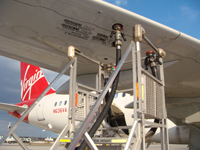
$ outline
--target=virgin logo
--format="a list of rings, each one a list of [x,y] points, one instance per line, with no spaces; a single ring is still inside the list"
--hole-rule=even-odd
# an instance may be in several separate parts
[[[24,100],[28,95],[28,101],[31,97],[32,87],[33,87],[35,83],[43,77],[44,77],[44,76],[41,70],[37,71],[39,70],[35,70],[35,72],[32,76],[31,75],[28,79],[27,74],[30,67],[30,65],[28,65],[25,72],[24,77],[25,78],[21,80],[21,93],[22,101],[24,101]]]

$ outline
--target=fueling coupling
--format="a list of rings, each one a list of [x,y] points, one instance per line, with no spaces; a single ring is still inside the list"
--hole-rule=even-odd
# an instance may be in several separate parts
[[[150,66],[152,73],[154,77],[158,78],[157,71],[157,64],[162,65],[162,61],[161,63],[160,58],[166,57],[164,56],[166,55],[163,49],[159,48],[158,47],[158,51],[156,54],[155,52],[151,50],[151,51],[146,52],[146,57],[144,63],[146,71],[147,69],[148,71],[148,66]]]
[[[143,39],[148,43],[151,48],[153,48],[153,50],[149,51],[146,53],[146,57],[144,62],[145,66],[145,69],[148,70],[148,67],[149,65],[152,71],[153,77],[154,75],[157,79],[158,78],[157,73],[157,64],[162,65],[162,61],[161,63],[160,58],[164,58],[166,55],[165,51],[163,49],[155,47],[153,43],[151,43],[151,41],[146,37],[146,33],[143,27],[139,24],[137,24],[133,29],[133,39],[136,43],[141,42],[142,42]]]
[[[116,67],[116,64],[115,63],[112,63],[108,64],[101,64],[101,68],[104,78],[109,78],[112,74],[114,71]]]
[[[110,38],[112,38],[114,34],[115,41],[113,43],[113,47],[117,47],[120,46],[121,48],[122,44],[122,38],[125,42],[126,41],[125,34],[121,32],[123,29],[123,25],[118,23],[117,23],[113,25],[112,28],[113,29],[111,33]]]

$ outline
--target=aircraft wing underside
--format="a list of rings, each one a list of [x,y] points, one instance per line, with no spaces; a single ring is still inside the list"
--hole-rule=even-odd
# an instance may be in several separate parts
[[[116,23],[121,23],[124,27],[123,33],[125,34],[127,41],[123,41],[122,52],[123,54],[132,39],[132,29],[135,24],[141,24],[146,31],[146,36],[158,47],[162,48],[166,51],[167,55],[164,59],[165,63],[172,64],[165,68],[166,96],[171,98],[200,97],[200,41],[183,33],[136,14],[100,0],[69,0],[47,1],[42,1],[34,0],[30,1],[22,0],[0,0],[0,55],[1,55],[31,64],[58,72],[62,70],[69,61],[67,57],[67,47],[71,45],[77,47],[84,54],[94,59],[103,63],[115,63],[115,48],[111,46],[114,39],[110,37],[112,29],[112,25]],[[97,66],[85,60],[79,60],[77,74],[80,82],[84,81],[88,82],[87,76],[93,76],[98,70]],[[122,69],[119,86],[120,90],[132,88],[131,77],[131,63],[126,63]],[[152,49],[143,40],[142,45],[142,57],[145,57],[145,52]],[[131,54],[127,60],[128,62],[131,58]]]
[[[102,1],[90,1],[74,0],[50,2],[45,1],[45,2],[18,0],[2,0],[0,3],[0,55],[29,63],[58,72],[68,63],[67,52],[67,47],[71,45],[75,46],[80,49],[82,53],[92,58],[104,63],[115,63],[115,48],[112,47],[113,38],[110,38],[113,24],[118,23],[123,24],[124,28],[123,32],[128,40],[123,43],[123,48],[122,52],[124,52],[132,39],[132,29],[135,24],[141,24],[146,31],[146,35],[156,46],[164,49],[168,53],[164,61],[169,62],[179,60],[179,62],[165,69],[166,87],[166,96],[171,97],[195,97],[200,95],[199,91],[200,89],[200,64],[199,53],[200,41],[173,29],[131,12]],[[94,64],[81,60],[78,64],[78,76],[97,73],[98,69]],[[146,52],[152,49],[143,40],[142,45],[142,53],[144,57]],[[131,64],[127,63],[122,70],[126,71],[131,69]],[[47,44],[47,42],[55,46],[53,48]],[[128,85],[123,88],[130,88]],[[127,60],[127,61],[131,59],[131,55]]]

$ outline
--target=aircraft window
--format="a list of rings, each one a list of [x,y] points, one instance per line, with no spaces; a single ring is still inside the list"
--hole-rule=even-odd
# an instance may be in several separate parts
[[[125,97],[126,95],[125,91],[123,94],[122,92],[122,97]]]
[[[67,99],[64,103],[65,106],[67,103]]]
[[[116,93],[115,96],[116,99],[118,97],[118,93]]]
[[[60,101],[59,106],[63,105],[62,104],[62,101]]]
[[[55,102],[54,106],[58,105],[57,104],[57,102]]]

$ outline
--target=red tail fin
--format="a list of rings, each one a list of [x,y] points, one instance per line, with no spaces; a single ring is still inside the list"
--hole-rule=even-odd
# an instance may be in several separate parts
[[[32,99],[36,99],[48,86],[49,85],[44,75],[40,69],[39,67],[24,63],[25,62],[21,62],[21,101],[26,101]],[[55,93],[56,92],[52,89],[50,89],[47,93],[46,95],[53,93]]]

